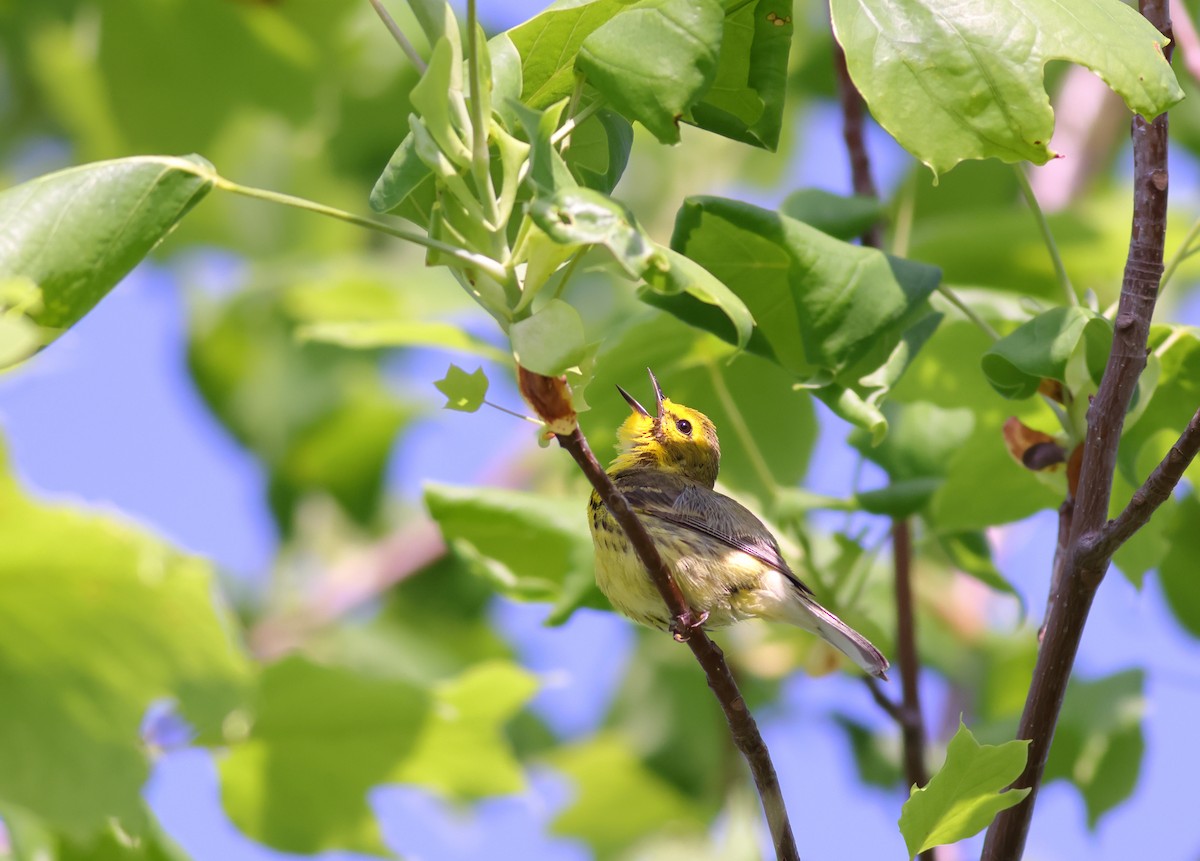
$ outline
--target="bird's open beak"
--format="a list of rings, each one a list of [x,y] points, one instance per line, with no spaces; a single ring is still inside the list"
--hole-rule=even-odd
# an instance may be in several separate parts
[[[660,419],[663,415],[663,404],[664,396],[660,386],[652,370],[647,368],[656,396],[657,414]]]
[[[649,417],[649,414],[645,408],[631,395],[618,385],[617,388],[620,394],[635,411],[641,415]]]

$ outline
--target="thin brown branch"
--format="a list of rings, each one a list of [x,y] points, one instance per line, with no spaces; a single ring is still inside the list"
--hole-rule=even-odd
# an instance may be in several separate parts
[[[865,143],[865,105],[861,95],[850,78],[843,49],[834,41],[834,63],[843,118],[843,137],[850,162],[852,185],[855,194],[876,199],[878,195],[872,175],[869,157]],[[865,246],[877,248],[882,247],[880,224],[875,224],[861,238]]]
[[[1088,412],[1088,423],[1072,524],[1057,598],[1052,604],[1017,737],[1030,740],[1027,766],[1013,786],[1032,790],[1022,802],[1000,813],[990,826],[983,849],[983,861],[1016,861],[1021,857],[1059,713],[1091,605],[1112,556],[1088,551],[1106,522],[1117,451],[1127,408],[1146,361],[1147,339],[1162,272],[1167,208],[1167,118],[1165,113],[1150,122],[1136,115],[1132,123],[1134,158],[1134,200],[1130,243],[1115,324],[1113,345],[1101,384]],[[1166,0],[1140,0],[1140,10],[1168,39],[1172,36]],[[1171,43],[1165,44],[1163,53],[1170,59]]]
[[[576,426],[572,432],[555,434],[559,444],[571,454],[614,518],[619,523],[662,596],[674,618],[673,629],[677,638],[686,641],[707,676],[709,685],[724,711],[734,741],[749,765],[761,799],[778,861],[800,861],[778,779],[765,743],[726,663],[722,652],[700,627],[701,621],[692,613],[670,571],[643,524],[596,459],[580,429]]]
[[[1157,509],[1170,497],[1185,471],[1200,451],[1200,409],[1198,409],[1181,435],[1141,487],[1136,490],[1124,510],[1097,533],[1093,533],[1082,541],[1078,554],[1084,564],[1100,559],[1110,559],[1115,551],[1143,526]]]
[[[1046,621],[1050,618],[1052,608],[1057,600],[1068,549],[1074,511],[1074,498],[1069,491],[1067,497],[1059,508],[1058,528],[1055,552],[1052,565],[1051,583],[1048,592],[1046,609],[1043,618],[1043,623],[1038,633],[1038,640],[1040,644],[1044,637]]]

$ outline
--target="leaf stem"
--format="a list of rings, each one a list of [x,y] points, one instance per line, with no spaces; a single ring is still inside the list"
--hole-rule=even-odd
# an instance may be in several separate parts
[[[505,267],[491,258],[432,238],[420,233],[394,227],[386,223],[367,218],[303,198],[250,186],[245,186],[214,173],[197,171],[198,174],[210,178],[215,187],[240,195],[312,212],[386,234],[442,253],[465,266],[479,269],[501,283],[511,280],[511,276]]]
[[[551,145],[558,145],[583,123],[603,107],[602,101],[598,99],[587,105],[576,114],[568,118],[561,127],[556,130],[550,137]]]
[[[403,32],[397,23],[383,5],[381,0],[368,0],[376,13],[414,67],[419,73],[423,74],[427,67],[426,63]]]
[[[1002,338],[999,333],[976,313],[950,288],[940,282],[935,289],[939,293],[967,317],[973,323],[983,331],[994,341],[998,341]]]
[[[1200,219],[1197,219],[1191,226],[1183,241],[1176,252],[1166,266],[1159,287],[1160,294],[1183,261],[1194,254],[1200,249],[1191,249],[1192,244],[1200,233]]]
[[[1054,266],[1056,276],[1068,305],[1075,306],[1079,305],[1079,300],[1071,284],[1059,251],[1044,213],[1037,199],[1027,174],[1019,163],[1013,166],[1020,187],[1028,205],[1033,213]]]

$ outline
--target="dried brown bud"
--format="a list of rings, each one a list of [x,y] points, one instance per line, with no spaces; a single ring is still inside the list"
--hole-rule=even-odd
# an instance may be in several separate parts
[[[537,415],[552,433],[565,435],[573,432],[577,425],[577,417],[573,407],[570,389],[564,376],[550,377],[532,372],[518,365],[518,381],[521,394]]]

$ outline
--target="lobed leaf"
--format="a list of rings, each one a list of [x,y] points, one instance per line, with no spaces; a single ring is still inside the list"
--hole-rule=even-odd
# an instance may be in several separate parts
[[[469,374],[457,365],[451,364],[444,379],[434,382],[435,387],[447,398],[446,409],[465,412],[475,412],[483,405],[489,385],[488,379],[481,366]]]
[[[960,719],[959,729],[949,743],[945,762],[924,788],[913,787],[909,799],[902,808],[899,824],[910,858],[932,847],[956,842],[976,834],[989,825],[997,813],[1018,803],[1030,793],[1029,789],[1005,789],[1025,770],[1029,741],[1015,740],[999,745],[980,745]]]

